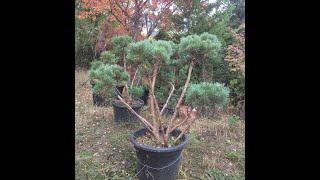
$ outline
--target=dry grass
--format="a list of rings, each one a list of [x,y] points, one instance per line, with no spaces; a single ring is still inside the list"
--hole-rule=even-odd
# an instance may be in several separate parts
[[[142,127],[138,124],[116,124],[113,120],[113,112],[111,107],[97,107],[93,106],[91,88],[87,80],[87,72],[79,70],[75,72],[75,100],[75,109],[76,125],[75,123],[76,141],[76,179],[134,179],[136,164],[136,158],[134,149],[129,140],[129,138],[132,132]],[[245,128],[243,120],[231,124],[228,119],[230,115],[223,113],[217,117],[198,120],[190,130],[189,137],[189,143],[183,151],[183,162],[179,174],[179,179],[244,179],[244,136]]]

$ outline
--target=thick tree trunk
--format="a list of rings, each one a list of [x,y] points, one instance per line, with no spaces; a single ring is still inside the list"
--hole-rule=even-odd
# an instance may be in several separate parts
[[[151,113],[153,117],[153,122],[154,134],[156,134],[157,138],[160,138],[160,134],[159,132],[161,124],[160,115],[159,107],[158,106],[157,101],[154,94],[154,90],[157,74],[159,68],[159,64],[157,62],[154,66],[153,72],[152,73],[152,77],[150,77],[150,96],[150,101]]]

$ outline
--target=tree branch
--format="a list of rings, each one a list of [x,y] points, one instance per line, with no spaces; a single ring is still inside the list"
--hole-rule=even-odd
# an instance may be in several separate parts
[[[156,98],[154,94],[154,90],[157,74],[158,74],[159,64],[157,61],[156,64],[154,66],[152,77],[151,92],[151,96],[153,97],[154,101],[157,114],[157,116],[160,116],[160,112],[158,103],[157,102]]]
[[[171,131],[171,127],[173,123],[173,120],[176,118],[178,110],[182,102],[184,96],[186,92],[187,87],[188,87],[191,76],[192,71],[194,64],[193,66],[193,62],[192,61],[189,67],[187,79],[186,81],[182,92],[175,108],[175,109],[174,113],[171,119],[170,118],[170,122],[166,133],[166,138],[169,138],[169,132]]]
[[[134,76],[131,83],[130,87],[131,89],[136,78],[136,74],[137,74],[139,68],[137,68],[135,72]]]
[[[148,34],[147,32],[147,37],[149,37],[157,27],[160,20],[163,16],[164,10],[170,7],[169,5],[169,7],[167,6],[173,2],[173,1],[174,0],[170,1],[159,11],[162,13],[158,14],[157,18],[154,22],[154,24],[153,22],[148,30],[147,28]]]
[[[117,95],[118,98],[128,109],[130,111],[135,115],[136,115],[141,122],[150,130],[152,131],[153,128],[151,124],[144,118],[135,112],[130,106],[130,105],[127,104],[121,96]]]
[[[120,5],[117,0],[113,1],[124,14],[127,18],[130,18],[130,16]]]
[[[162,143],[162,142],[159,136],[159,130],[156,132],[158,132],[156,135],[154,132],[154,128],[149,122],[134,111],[130,106],[131,105],[129,105],[118,95],[117,95],[121,102],[127,107],[129,111],[133,113],[133,114],[137,116],[141,123],[145,124],[144,125],[153,136],[154,136],[158,143]]]
[[[177,128],[181,126],[188,121],[189,117],[187,116],[186,118],[181,121],[183,122],[181,122],[170,129],[169,134],[175,130]]]
[[[123,26],[129,33],[130,31],[124,23],[114,14],[110,6],[110,12],[122,26]]]
[[[152,86],[151,88],[151,90],[149,94],[150,103],[150,107],[152,118],[153,118],[154,126],[156,125],[155,113],[154,104],[154,100],[152,94]],[[151,87],[152,85],[152,81],[150,77],[148,80],[150,85]]]
[[[168,98],[167,99],[165,104],[161,110],[160,115],[161,117],[163,113],[168,104],[169,101],[172,96],[175,89],[174,85],[170,82],[170,83],[172,87],[171,91]]]
[[[174,140],[174,144],[175,143],[184,135],[182,134],[186,134],[184,133],[189,129],[191,125],[197,118],[194,117],[190,119],[192,120],[188,123],[186,128],[182,130],[178,137]]]

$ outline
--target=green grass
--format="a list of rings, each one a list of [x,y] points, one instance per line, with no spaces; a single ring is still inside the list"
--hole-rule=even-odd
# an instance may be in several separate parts
[[[76,132],[75,136],[75,151],[76,155],[75,160],[75,169],[76,179],[80,180],[125,179],[135,179],[137,160],[134,148],[129,139],[129,138],[134,131],[143,127],[137,123],[126,123],[118,124],[113,121],[113,111],[111,107],[105,108],[92,106],[92,95],[89,85],[82,86],[78,85],[86,81],[86,76],[84,71],[76,72],[76,121],[75,128]],[[245,153],[244,155],[244,122],[238,120],[235,116],[227,114],[208,119],[202,119],[196,122],[190,130],[188,143],[183,151],[183,157],[182,164],[179,171],[179,179],[202,179],[243,180],[245,175],[244,170]]]
[[[201,179],[224,180],[244,180],[245,178],[246,177],[236,174],[229,174],[218,169],[213,168],[207,171],[207,172]]]
[[[241,158],[242,158],[244,157],[240,154],[236,152],[228,152],[230,153],[226,153],[227,158],[234,162],[237,162],[241,160]]]

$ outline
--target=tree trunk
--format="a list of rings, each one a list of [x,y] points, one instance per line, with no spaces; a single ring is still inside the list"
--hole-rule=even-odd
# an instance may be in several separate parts
[[[175,110],[171,119],[170,120],[169,127],[168,125],[164,141],[166,145],[167,145],[169,138],[170,134],[173,130],[172,128],[174,119],[176,118],[179,108],[183,100],[183,98],[186,92],[187,88],[188,87],[192,72],[194,64],[192,63],[194,62],[192,62],[189,67],[187,78],[182,92],[175,108]]]

